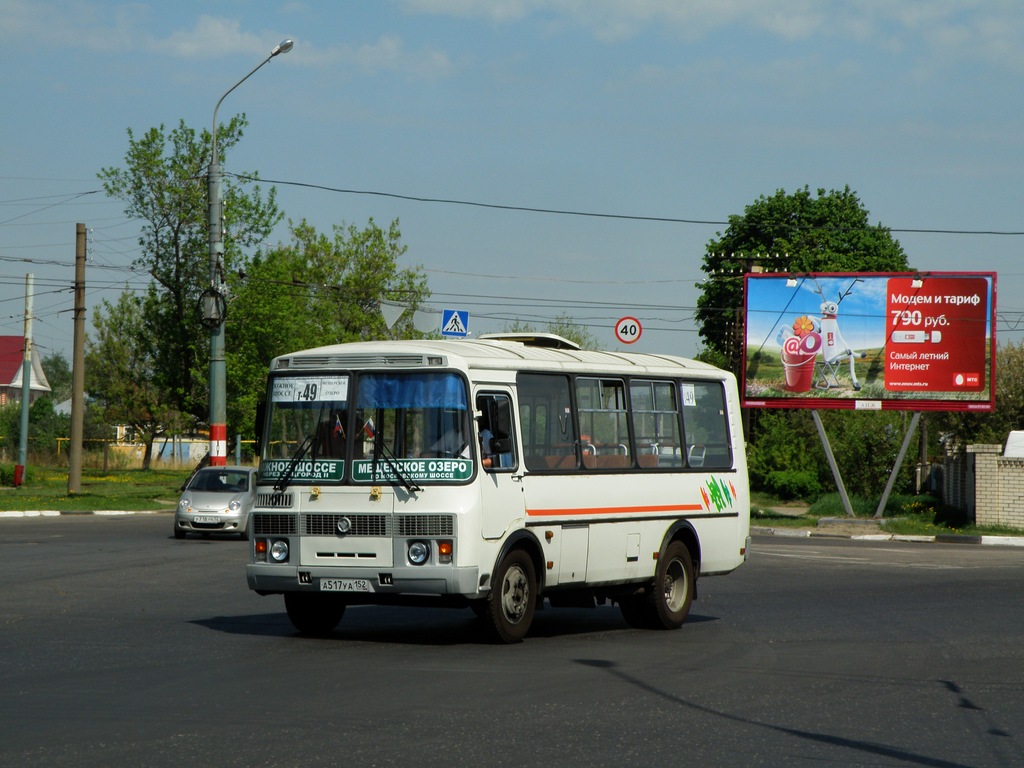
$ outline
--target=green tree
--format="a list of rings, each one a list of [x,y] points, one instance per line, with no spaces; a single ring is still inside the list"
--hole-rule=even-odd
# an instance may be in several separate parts
[[[790,194],[780,189],[771,197],[761,196],[738,215],[730,215],[727,228],[708,243],[701,270],[708,276],[700,285],[695,316],[705,348],[698,357],[734,372],[742,383],[743,329],[743,275],[757,267],[780,272],[873,272],[908,271],[907,255],[886,226],[870,224],[869,213],[851,189],[811,192],[808,186]],[[761,490],[805,487],[812,493],[807,456],[814,456],[818,483],[824,489],[835,486],[817,436],[808,427],[810,420],[804,412],[784,412],[772,415],[755,410],[749,420],[747,437],[753,484]],[[893,461],[892,439],[896,439],[897,450],[902,436],[892,416],[881,414],[856,414],[846,411],[829,414],[825,422],[836,459],[850,494],[880,494]],[[799,437],[800,451],[794,451],[792,441]]]
[[[72,372],[71,367],[65,357],[60,352],[52,352],[41,359],[41,363],[51,388],[50,396],[54,403],[61,403],[71,397],[72,381]]]
[[[990,412],[984,413],[960,411],[939,412],[928,416],[934,429],[952,452],[963,452],[968,444],[979,443],[1004,444],[1010,431],[1024,428],[1024,344],[1003,343],[996,348],[996,409]]]
[[[104,300],[93,316],[95,332],[86,342],[86,388],[103,409],[104,418],[108,424],[128,426],[145,446],[142,468],[149,469],[154,439],[165,431],[182,427],[182,416],[173,402],[166,399],[165,392],[157,377],[159,339],[158,330],[147,322],[146,304],[159,301],[155,285],[144,298],[138,299],[129,291],[124,292],[115,304]]]
[[[399,266],[405,251],[397,219],[385,230],[371,219],[365,228],[335,226],[331,236],[321,234],[305,221],[292,225],[292,242],[250,259],[234,291],[236,298],[228,307],[226,354],[229,422],[246,435],[251,435],[257,403],[263,398],[269,362],[276,356],[301,349],[346,342],[392,338],[416,338],[422,335],[412,327],[412,314],[430,294],[421,268]],[[409,308],[390,330],[380,311],[381,300],[400,302]]]
[[[708,279],[696,286],[700,289],[695,316],[706,349],[723,355],[729,369],[740,376],[743,344],[743,275],[755,266],[782,272],[833,272],[904,271],[908,269],[906,254],[887,228],[869,223],[869,214],[848,186],[842,191],[818,189],[815,197],[806,186],[791,194],[780,189],[771,197],[763,196],[745,208],[743,215],[730,215],[727,229],[709,242],[702,268]]]
[[[132,266],[150,276],[158,290],[151,292],[143,307],[146,321],[161,342],[152,351],[152,378],[149,382],[176,411],[191,414],[199,422],[208,418],[208,333],[201,327],[199,296],[210,284],[208,234],[208,201],[205,175],[211,155],[211,134],[207,131],[198,134],[182,122],[168,134],[162,124],[139,137],[128,129],[129,146],[123,168],[109,167],[98,173],[107,195],[125,203],[125,215],[143,222],[139,242],[141,254]],[[244,251],[261,245],[281,218],[273,188],[264,196],[258,185],[226,179],[222,185],[224,201],[224,263],[227,274],[242,263]],[[243,114],[218,127],[218,149],[224,156],[242,137],[247,121]],[[257,178],[253,172],[244,176]]]

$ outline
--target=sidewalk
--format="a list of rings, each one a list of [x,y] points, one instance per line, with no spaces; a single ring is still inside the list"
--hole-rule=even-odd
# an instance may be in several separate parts
[[[798,527],[782,526],[759,526],[752,523],[750,527],[751,535],[803,538],[843,538],[872,541],[895,541],[904,542],[973,544],[1024,547],[1024,532],[1020,536],[1002,535],[995,536],[987,535],[941,534],[933,535],[910,535],[885,533],[881,529],[881,520],[870,518],[820,518],[815,525],[810,524]],[[771,511],[784,516],[799,517],[806,513],[807,507],[783,507]]]

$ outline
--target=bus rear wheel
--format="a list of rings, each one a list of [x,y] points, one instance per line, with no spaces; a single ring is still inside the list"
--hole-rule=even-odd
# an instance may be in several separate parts
[[[513,550],[504,557],[496,570],[491,593],[487,601],[487,616],[494,632],[499,640],[506,643],[517,643],[522,641],[526,635],[533,620],[536,604],[537,581],[533,561],[524,550]]]
[[[303,634],[314,635],[328,635],[337,625],[343,616],[346,606],[337,596],[303,592],[288,592],[283,596],[288,617],[296,630]]]
[[[666,629],[676,629],[682,626],[690,610],[695,589],[694,569],[689,551],[682,542],[676,541],[668,545],[664,554],[659,560],[653,585],[644,595],[627,597],[620,601],[620,609],[627,624],[635,628]]]
[[[653,627],[661,629],[676,629],[682,626],[690,610],[695,589],[694,569],[689,551],[681,541],[675,541],[669,545],[657,568],[654,586],[650,594],[651,604],[651,613],[650,617]]]

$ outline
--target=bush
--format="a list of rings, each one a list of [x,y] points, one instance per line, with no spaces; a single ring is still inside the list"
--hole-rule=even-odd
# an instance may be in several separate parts
[[[0,462],[0,486],[14,486],[16,463]],[[32,475],[32,471],[31,467],[26,467],[22,482],[28,482]]]
[[[816,473],[804,470],[775,470],[768,473],[764,482],[764,489],[783,500],[802,499],[813,500],[822,491]]]

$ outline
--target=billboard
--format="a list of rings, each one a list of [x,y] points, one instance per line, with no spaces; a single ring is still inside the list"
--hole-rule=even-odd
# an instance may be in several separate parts
[[[744,306],[743,402],[748,407],[992,411],[995,397],[995,273],[967,272],[922,273],[758,273],[745,275]]]

